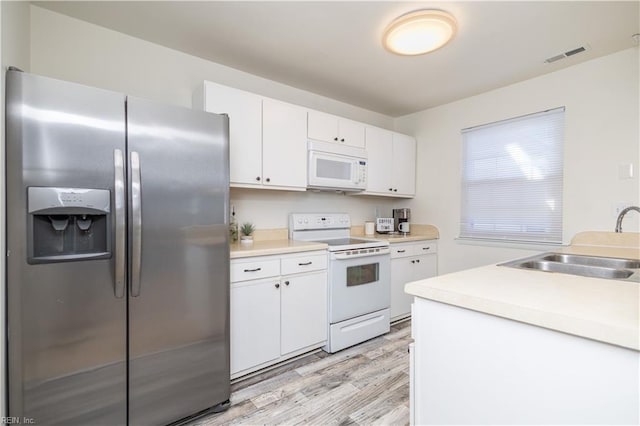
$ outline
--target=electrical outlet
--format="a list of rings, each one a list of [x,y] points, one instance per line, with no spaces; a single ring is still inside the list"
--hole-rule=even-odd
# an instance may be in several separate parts
[[[632,163],[628,163],[626,164],[620,164],[618,167],[618,178],[621,180],[632,179],[634,176],[634,167]]]

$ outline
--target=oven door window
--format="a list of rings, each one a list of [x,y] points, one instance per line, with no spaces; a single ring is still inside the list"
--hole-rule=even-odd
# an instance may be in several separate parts
[[[346,269],[347,287],[357,286],[377,282],[379,279],[379,263],[370,263],[372,264],[359,265],[347,267]]]

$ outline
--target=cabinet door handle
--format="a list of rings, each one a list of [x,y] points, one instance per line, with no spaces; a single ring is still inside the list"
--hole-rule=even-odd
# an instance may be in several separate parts
[[[278,283],[277,284],[276,282],[275,287],[277,290],[280,286],[280,284]]]
[[[414,260],[412,260],[411,263],[413,264],[417,261]]]
[[[312,264],[312,261],[310,261],[308,262],[302,263],[298,263],[299,266],[307,266]]]
[[[244,272],[256,272],[261,270],[261,267],[257,267],[259,268],[251,269],[244,269]]]
[[[338,137],[336,137],[335,136],[334,141],[338,141]]]
[[[345,139],[343,138],[341,138],[341,142],[345,142]]]
[[[407,251],[405,250],[397,250],[397,253],[404,253]]]
[[[393,191],[393,188],[389,188],[389,191]]]
[[[397,192],[397,188],[392,190],[395,192]]]
[[[257,178],[256,176],[256,181],[260,181],[261,179],[261,178],[259,175]]]
[[[270,182],[270,178],[266,178],[266,182]]]
[[[289,286],[290,282],[289,281],[285,281],[285,285]]]
[[[419,258],[417,261],[416,259],[416,263],[420,263],[420,262]]]
[[[429,250],[431,248],[429,247],[424,247],[421,249],[425,250]]]

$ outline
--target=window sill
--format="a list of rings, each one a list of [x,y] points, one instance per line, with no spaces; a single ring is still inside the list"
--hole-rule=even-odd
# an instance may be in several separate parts
[[[539,242],[501,239],[478,238],[464,237],[457,237],[453,240],[460,244],[492,247],[511,248],[538,251],[548,251],[552,248],[559,248],[569,246],[565,243]]]

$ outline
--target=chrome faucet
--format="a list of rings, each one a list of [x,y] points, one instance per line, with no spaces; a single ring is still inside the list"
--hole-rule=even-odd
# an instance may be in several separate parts
[[[617,233],[621,233],[622,231],[622,221],[626,213],[632,210],[634,210],[640,213],[640,207],[634,206],[629,206],[631,207],[624,208],[620,213],[618,216],[616,224],[615,232]]]

